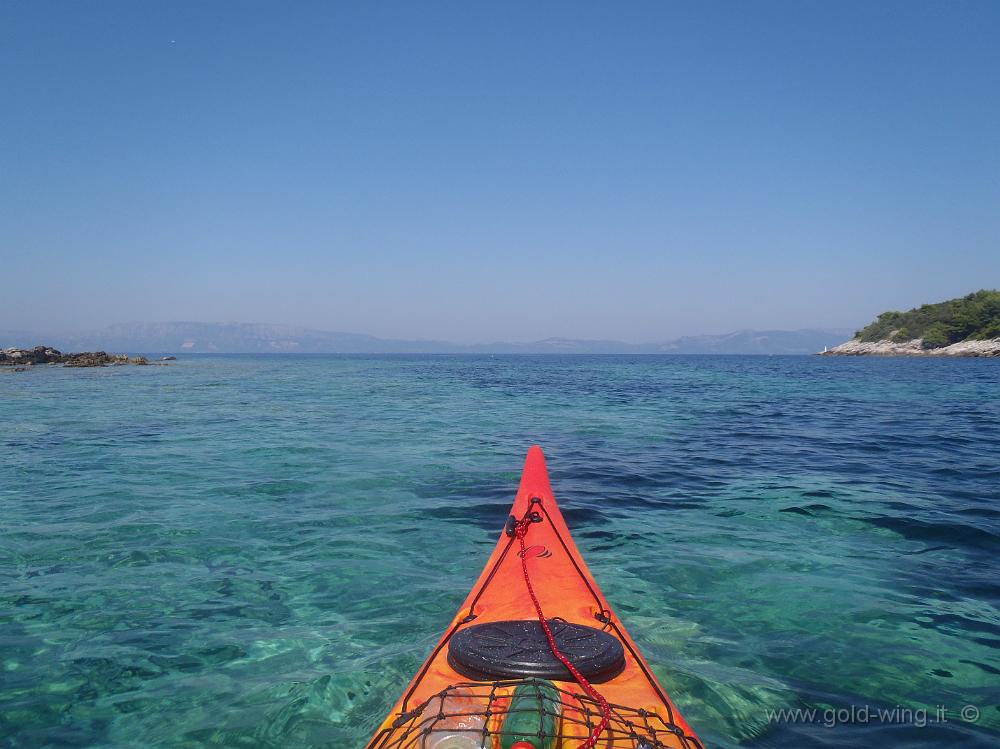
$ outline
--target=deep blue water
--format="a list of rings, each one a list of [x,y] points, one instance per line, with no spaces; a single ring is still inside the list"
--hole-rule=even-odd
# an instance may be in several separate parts
[[[502,526],[529,444],[545,447],[557,497],[591,568],[660,678],[708,744],[722,747],[997,746],[1000,732],[1000,361],[789,357],[517,357],[204,356],[146,368],[0,370],[0,747],[361,747],[429,651],[481,568]],[[812,723],[779,719],[776,710],[817,708]],[[977,720],[961,720],[965,705],[978,710]],[[875,709],[901,710],[877,720]],[[853,723],[835,713],[855,709]]]

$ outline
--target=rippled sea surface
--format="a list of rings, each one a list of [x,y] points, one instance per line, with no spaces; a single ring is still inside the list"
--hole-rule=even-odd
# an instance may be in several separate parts
[[[205,356],[144,368],[0,370],[0,747],[361,747],[428,653],[478,574],[504,523],[527,447],[536,442],[546,449],[556,496],[595,575],[663,682],[710,747],[997,746],[1000,732],[1000,361],[775,357],[509,357]],[[812,719],[778,712],[816,708]]]

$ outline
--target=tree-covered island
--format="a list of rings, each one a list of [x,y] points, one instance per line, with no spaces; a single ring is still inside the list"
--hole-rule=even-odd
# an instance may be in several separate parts
[[[876,320],[856,333],[852,340],[823,353],[835,355],[927,355],[1000,356],[1000,290],[981,290],[963,297],[933,304],[926,304],[905,312],[891,311],[880,314]]]

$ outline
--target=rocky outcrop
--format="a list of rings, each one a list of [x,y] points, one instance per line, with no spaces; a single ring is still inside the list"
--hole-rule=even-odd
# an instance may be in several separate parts
[[[37,346],[31,349],[8,348],[0,350],[0,365],[14,366],[19,365],[30,365],[52,363],[60,363],[63,359],[63,354],[54,348],[42,346]]]
[[[131,364],[140,365],[149,365],[148,360],[144,357],[139,356],[131,358],[124,354],[108,354],[102,351],[89,352],[67,355],[64,365],[68,367],[94,367]]]
[[[43,346],[37,346],[30,349],[8,348],[0,350],[0,366],[6,366],[23,367],[44,364],[61,364],[67,367],[100,367],[112,365],[149,365],[148,359],[141,356],[130,357],[125,354],[109,354],[103,351],[74,353],[63,353],[51,347]]]
[[[897,343],[887,340],[867,342],[854,339],[822,352],[823,355],[858,356],[876,355],[881,356],[953,356],[976,357],[1000,357],[1000,338],[985,340],[962,341],[951,345],[935,348],[925,348],[923,340],[918,339]]]

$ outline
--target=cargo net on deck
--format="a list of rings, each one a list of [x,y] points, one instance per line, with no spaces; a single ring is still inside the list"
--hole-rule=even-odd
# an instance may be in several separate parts
[[[397,717],[390,727],[378,732],[369,745],[369,749],[505,749],[531,747],[542,749],[575,749],[589,736],[601,718],[601,707],[587,695],[561,689],[544,680],[521,679],[486,683],[468,682],[454,684],[419,705]],[[596,746],[609,749],[702,749],[700,742],[677,725],[665,719],[657,712],[610,703],[611,719]],[[521,695],[525,686],[537,686],[530,699],[511,699],[517,687]]]

